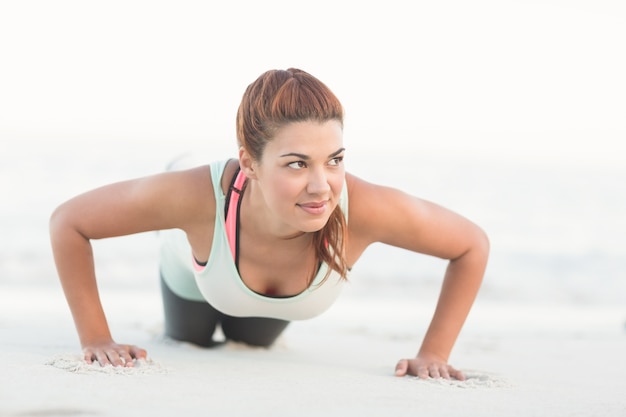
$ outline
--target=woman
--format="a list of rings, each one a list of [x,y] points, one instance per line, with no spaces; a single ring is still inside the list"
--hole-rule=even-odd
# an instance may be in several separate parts
[[[133,366],[133,360],[146,357],[146,351],[133,345],[119,344],[112,339],[98,295],[90,240],[156,230],[162,231],[161,279],[165,314],[165,333],[170,337],[204,346],[214,345],[213,332],[219,324],[226,338],[258,346],[270,346],[291,320],[307,319],[319,314],[332,304],[356,261],[370,244],[379,242],[450,260],[436,310],[417,356],[399,360],[395,374],[463,379],[463,373],[446,363],[480,286],[488,258],[488,240],[481,229],[466,219],[443,208],[388,187],[375,185],[344,172],[343,109],[337,98],[324,84],[303,70],[268,70],[247,88],[237,113],[238,160],[219,161],[207,166],[169,172],[110,185],[77,196],[58,207],[51,217],[51,240],[58,273],[77,328],[86,361],[119,366]]]

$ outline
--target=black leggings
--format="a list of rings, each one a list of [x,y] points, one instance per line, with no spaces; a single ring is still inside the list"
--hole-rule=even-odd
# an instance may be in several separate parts
[[[272,345],[289,323],[289,321],[270,318],[254,317],[234,317],[223,314],[206,302],[190,300],[180,297],[171,290],[161,275],[161,287],[163,300],[165,321],[165,334],[173,339],[187,342],[206,347],[210,347],[219,344],[213,338],[216,327],[219,324],[226,339],[256,346],[268,347]]]

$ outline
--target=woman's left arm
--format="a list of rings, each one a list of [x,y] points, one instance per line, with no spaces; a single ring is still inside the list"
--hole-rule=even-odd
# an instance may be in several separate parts
[[[440,206],[389,187],[374,185],[349,175],[348,179],[349,195],[349,241],[348,259],[351,264],[369,244],[379,242],[449,260],[436,309],[433,317],[416,357],[399,360],[395,375],[402,376],[409,374],[423,378],[434,377],[464,379],[463,373],[448,365],[448,358],[475,299],[484,275],[489,251],[489,241],[482,229],[467,219]],[[356,248],[351,255],[351,248]]]

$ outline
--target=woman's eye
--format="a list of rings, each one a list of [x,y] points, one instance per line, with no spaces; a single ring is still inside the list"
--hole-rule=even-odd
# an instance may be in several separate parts
[[[294,169],[301,169],[306,167],[306,166],[305,162],[301,161],[297,161],[289,164],[287,165],[290,167]]]
[[[343,160],[343,156],[339,157],[336,157],[330,160],[329,165],[334,166],[336,166],[340,164]]]

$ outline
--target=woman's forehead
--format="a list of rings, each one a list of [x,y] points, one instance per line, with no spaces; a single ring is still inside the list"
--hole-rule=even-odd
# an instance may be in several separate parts
[[[316,153],[333,152],[343,147],[343,132],[340,122],[332,120],[324,122],[311,121],[291,123],[283,127],[277,131],[273,139],[268,143],[267,147],[279,153],[281,152]]]

